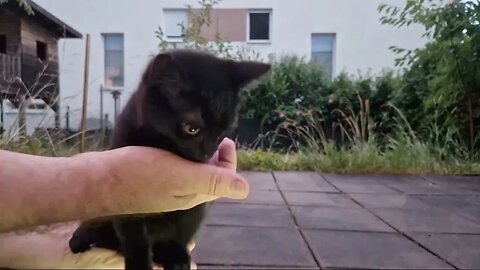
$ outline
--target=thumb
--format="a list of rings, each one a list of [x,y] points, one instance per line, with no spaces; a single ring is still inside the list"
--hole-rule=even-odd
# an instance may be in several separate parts
[[[186,193],[181,195],[187,195],[200,194],[237,199],[245,199],[249,192],[249,186],[247,181],[240,175],[230,169],[215,166],[206,164],[202,164],[200,168],[196,172],[197,177],[190,185],[186,185],[184,191]]]
[[[217,159],[218,157],[218,166],[230,169],[234,171],[236,170],[237,165],[237,161],[236,148],[235,144],[231,139],[227,138],[226,138],[219,144]]]

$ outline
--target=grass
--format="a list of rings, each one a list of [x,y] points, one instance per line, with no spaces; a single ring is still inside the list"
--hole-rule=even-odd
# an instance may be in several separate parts
[[[296,111],[297,115],[302,115],[303,119],[286,119],[279,125],[279,129],[271,133],[272,137],[285,136],[303,142],[302,146],[296,144],[284,152],[277,152],[267,149],[248,149],[240,148],[238,152],[238,169],[243,170],[255,170],[262,171],[281,170],[304,171],[312,170],[328,173],[373,174],[480,174],[480,153],[475,157],[469,156],[468,150],[454,131],[442,129],[435,122],[427,132],[431,136],[423,136],[423,140],[419,139],[402,113],[392,105],[387,104],[393,111],[397,112],[396,132],[390,133],[387,138],[377,139],[376,126],[383,123],[374,123],[370,116],[370,100],[364,100],[357,92],[359,108],[355,110],[351,104],[342,110],[336,109],[332,112],[339,121],[335,122],[336,127],[347,146],[341,148],[335,147],[334,143],[328,139],[324,118],[321,113],[316,113],[314,107]],[[0,137],[0,149],[45,156],[70,156],[79,152],[79,146],[78,133],[68,137],[52,137],[46,132],[39,131],[32,136],[24,137],[17,130],[13,129],[15,133],[7,138]],[[87,137],[86,151],[96,151],[104,149],[101,145],[104,141],[97,136]],[[37,78],[37,84],[40,77],[44,75],[44,69]],[[17,118],[13,125],[17,125],[21,121]],[[46,84],[38,94],[51,84]],[[348,104],[348,100],[340,103]],[[26,91],[31,92],[31,88]]]
[[[425,136],[426,139],[420,139],[412,129],[403,114],[391,104],[387,105],[398,114],[392,131],[386,138],[379,139],[375,131],[375,125],[369,117],[369,102],[359,97],[360,111],[356,112],[351,108],[344,111],[336,111],[342,120],[337,123],[338,129],[346,140],[343,147],[338,147],[326,136],[324,116],[306,111],[301,122],[287,118],[279,127],[291,138],[297,138],[304,142],[302,146],[295,146],[284,154],[268,150],[240,149],[238,153],[238,166],[240,170],[256,170],[260,171],[279,170],[307,170],[329,173],[372,174],[429,174],[452,175],[480,175],[480,156],[473,157],[469,156],[468,147],[460,141],[457,133],[447,128],[441,128],[437,123],[433,123],[425,132],[430,136]],[[279,128],[275,133],[281,134]]]
[[[350,149],[329,150],[325,152],[302,151],[295,153],[282,154],[270,151],[240,149],[238,152],[238,170],[269,171],[279,170],[286,171],[316,171],[325,173],[356,174],[421,174],[458,175],[476,175],[480,174],[480,163],[465,161],[443,161],[429,157],[425,159],[425,155],[414,155],[420,151],[405,152],[401,153],[396,150],[390,150],[383,152],[379,151],[377,147],[373,145],[367,144]]]
[[[380,147],[376,140],[371,139],[364,142],[358,142],[348,148],[337,148],[331,143],[326,143],[321,150],[311,147],[283,153],[268,150],[239,148],[237,153],[239,170],[270,171],[278,170],[299,171],[315,171],[327,173],[373,174],[429,174],[452,175],[463,175],[480,174],[480,163],[466,159],[450,157],[445,157],[441,149],[434,145],[420,142],[419,140],[391,140],[389,145]],[[0,149],[46,156],[69,156],[78,153],[78,143],[54,142],[51,138],[45,136],[36,136],[20,139],[0,139]],[[86,151],[102,150],[97,146],[90,144]]]
[[[361,112],[356,114],[351,110],[346,113],[340,112],[344,120],[340,124],[339,129],[347,140],[345,146],[340,148],[335,146],[333,142],[327,138],[322,117],[314,114],[307,114],[302,124],[287,118],[280,126],[292,138],[299,138],[305,143],[301,146],[297,145],[284,152],[278,152],[266,149],[251,149],[239,147],[238,154],[238,169],[243,170],[268,171],[277,170],[302,171],[315,171],[327,173],[370,174],[421,174],[476,175],[480,174],[480,166],[479,157],[473,159],[469,157],[467,148],[456,140],[454,132],[444,131],[433,124],[430,130],[431,136],[427,136],[423,141],[417,137],[404,118],[397,124],[396,131],[381,140],[377,139],[373,128],[368,120],[368,106]],[[0,139],[0,149],[46,156],[70,156],[79,152],[78,141],[78,133],[66,138],[53,138],[46,132],[40,130],[31,137],[22,137],[18,135],[8,139]],[[102,150],[97,136],[87,136],[86,151],[93,151]]]
[[[52,137],[49,133],[44,130],[40,129],[30,136],[25,136],[18,134],[8,138],[9,137],[0,138],[0,149],[22,153],[44,156],[71,156],[80,153],[80,139],[79,132],[69,136],[56,136]],[[87,135],[85,139],[85,151],[101,151],[107,148],[101,146],[102,138],[98,135]]]

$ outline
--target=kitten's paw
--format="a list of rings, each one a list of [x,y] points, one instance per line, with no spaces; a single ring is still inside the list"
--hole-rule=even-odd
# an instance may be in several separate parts
[[[87,231],[83,227],[79,227],[74,233],[70,239],[69,242],[69,246],[72,253],[81,253],[86,251],[90,249],[91,248],[91,244],[89,236]]]
[[[191,270],[191,260],[186,248],[179,244],[174,242],[156,242],[152,247],[153,257],[152,255],[153,262],[157,264],[162,266],[164,270]]]
[[[191,265],[189,264],[178,264],[176,265],[164,266],[163,269],[166,270],[191,270]]]

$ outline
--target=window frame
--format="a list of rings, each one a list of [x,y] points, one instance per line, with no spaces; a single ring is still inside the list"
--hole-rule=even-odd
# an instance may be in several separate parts
[[[163,11],[163,19],[162,26],[163,24],[162,31],[163,29],[164,38],[167,42],[174,43],[179,43],[183,42],[183,40],[184,36],[176,37],[169,37],[167,33],[168,29],[167,30],[166,19],[166,14],[167,12],[171,12],[180,11],[186,13],[187,17],[186,25],[183,26],[188,27],[190,19],[188,9],[182,8],[164,8]]]
[[[124,33],[116,32],[109,32],[105,33],[102,33],[103,47],[103,56],[104,60],[103,69],[104,76],[103,81],[103,86],[106,88],[114,90],[123,90],[125,86],[126,79],[125,58],[125,35]],[[106,36],[114,36],[117,35],[122,36],[123,45],[122,49],[123,67],[123,82],[121,86],[108,86],[106,85],[107,77],[106,66],[107,68],[107,56],[106,40]]]
[[[48,44],[45,42],[38,40],[36,42],[36,57],[42,61],[48,61],[49,59],[48,48]],[[44,55],[44,60],[41,56],[40,58],[39,52],[41,47],[38,45],[45,46],[43,47],[44,51],[43,53]]]
[[[249,9],[247,12],[247,20],[246,33],[246,37],[247,43],[260,44],[270,44],[272,39],[272,9]],[[253,13],[265,13],[269,14],[269,18],[268,22],[270,24],[268,25],[269,37],[268,39],[251,39],[250,36],[250,14],[252,14]]]
[[[5,50],[4,52],[0,51],[0,54],[7,54],[8,48],[8,38],[6,34],[0,34],[0,42],[2,41],[4,42]]]
[[[336,61],[337,44],[338,34],[334,32],[312,32],[310,38],[311,36],[310,44],[311,48],[310,49],[310,59],[312,62],[313,58],[313,54],[315,53],[313,50],[313,40],[314,36],[322,35],[325,36],[333,36],[332,49],[331,51],[332,57],[331,77],[327,79],[332,79],[335,77]]]

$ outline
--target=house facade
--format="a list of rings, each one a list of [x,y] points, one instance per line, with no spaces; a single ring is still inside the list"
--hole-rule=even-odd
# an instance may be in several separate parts
[[[57,43],[59,39],[68,38],[82,38],[81,34],[35,3],[27,0],[34,13],[30,15],[15,1],[8,1],[0,6],[0,136],[4,130],[9,133],[14,133],[20,130],[25,133],[25,127],[31,134],[43,118],[48,119],[48,126],[60,126],[59,96],[58,69],[58,50]]]
[[[421,38],[422,28],[414,26],[407,28],[398,29],[380,24],[377,8],[383,2],[400,6],[405,4],[406,0],[294,0],[223,0],[213,6],[211,27],[202,31],[205,37],[214,39],[218,32],[222,39],[231,41],[234,46],[256,52],[266,61],[271,55],[294,54],[322,63],[332,77],[343,71],[354,74],[358,72],[376,74],[387,68],[393,68],[396,55],[387,48],[393,45],[408,48],[421,47],[425,41]],[[120,110],[135,88],[148,60],[159,51],[159,40],[156,36],[156,32],[161,26],[164,38],[170,42],[175,43],[181,40],[181,29],[178,24],[187,25],[192,18],[185,5],[190,4],[194,11],[199,8],[198,0],[143,0],[139,1],[123,0],[35,0],[42,6],[76,28],[80,32],[91,36],[90,72],[88,102],[88,118],[104,118],[108,114],[109,120],[114,122],[115,112]],[[59,58],[62,117],[69,107],[71,128],[78,128],[81,115],[84,64],[85,58],[85,39],[81,40],[62,40],[59,44],[58,52]]]

